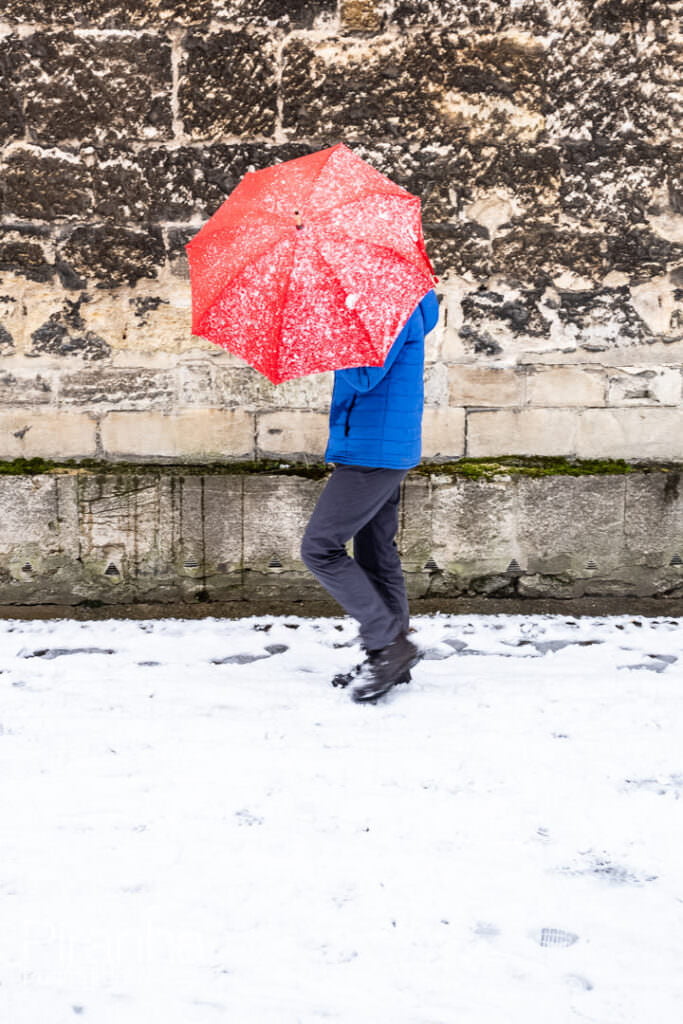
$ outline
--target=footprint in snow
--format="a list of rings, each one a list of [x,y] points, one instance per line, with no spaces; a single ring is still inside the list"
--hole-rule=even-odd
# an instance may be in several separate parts
[[[212,664],[220,665],[227,664],[237,664],[242,665],[269,658],[277,654],[283,653],[289,649],[287,645],[281,644],[272,644],[265,647],[265,653],[253,654],[240,654],[230,655],[223,658],[218,658],[210,659]]]
[[[39,657],[48,660],[62,656],[80,654],[100,654],[111,655],[117,652],[113,650],[94,647],[82,647],[84,648],[63,649],[59,648],[51,649],[40,649],[30,652],[20,652],[20,656],[24,658],[30,658]]]

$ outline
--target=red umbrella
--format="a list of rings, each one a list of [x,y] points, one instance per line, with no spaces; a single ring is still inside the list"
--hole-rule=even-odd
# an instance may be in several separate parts
[[[274,383],[307,374],[361,365],[382,365],[392,343],[413,310],[436,281],[423,241],[419,199],[368,165],[342,143],[328,149],[247,174],[223,204],[186,247],[191,268],[192,331],[244,358]]]

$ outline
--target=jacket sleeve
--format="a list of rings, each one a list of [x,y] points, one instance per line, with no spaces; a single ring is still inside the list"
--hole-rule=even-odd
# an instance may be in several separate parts
[[[422,337],[431,331],[438,321],[438,301],[435,293],[432,289],[421,301],[391,346],[383,365],[378,367],[368,366],[345,369],[337,371],[349,386],[359,393],[366,393],[370,391],[380,383],[390,369],[404,344],[408,338],[414,338],[416,330],[420,332]]]

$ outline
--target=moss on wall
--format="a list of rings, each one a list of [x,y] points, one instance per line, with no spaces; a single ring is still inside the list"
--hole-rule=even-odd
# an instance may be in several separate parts
[[[79,473],[117,475],[148,474],[181,476],[222,474],[243,475],[262,475],[267,474],[321,479],[330,472],[330,466],[325,464],[287,463],[271,460],[199,464],[111,462],[91,459],[58,461],[34,458],[0,461],[0,476],[29,476],[43,474]],[[630,462],[623,460],[575,460],[553,457],[526,457],[506,456],[498,458],[466,458],[446,463],[423,463],[411,472],[425,476],[440,476],[463,477],[470,479],[489,479],[501,475],[538,477],[564,475],[574,476],[597,475],[615,475],[639,472],[682,472],[683,466],[676,463]]]

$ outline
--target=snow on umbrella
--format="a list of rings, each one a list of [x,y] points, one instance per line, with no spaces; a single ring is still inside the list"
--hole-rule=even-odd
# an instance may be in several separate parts
[[[392,343],[413,310],[436,280],[423,240],[419,199],[367,164],[343,144],[248,174],[186,247],[190,264],[193,332],[237,354],[275,383],[312,373],[361,365],[382,365]]]

